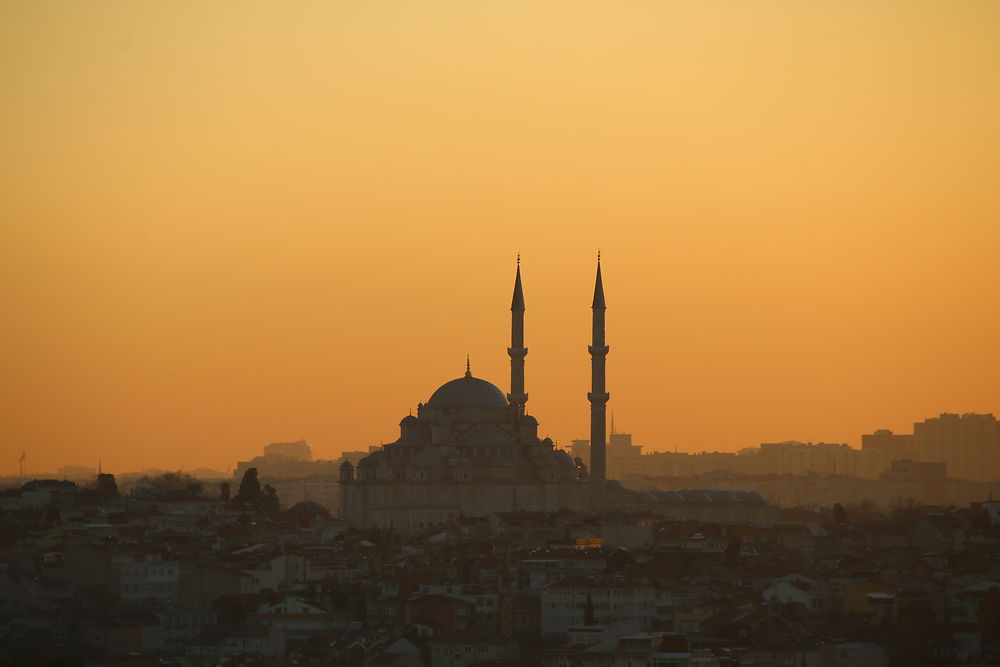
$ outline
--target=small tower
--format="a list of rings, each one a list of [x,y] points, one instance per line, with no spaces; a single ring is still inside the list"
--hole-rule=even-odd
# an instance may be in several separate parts
[[[590,472],[592,510],[599,511],[606,509],[607,492],[606,477],[606,405],[611,395],[605,391],[605,370],[606,356],[610,348],[605,343],[605,316],[606,306],[603,288],[600,261],[599,252],[594,296],[592,306],[592,343],[588,348],[592,362],[592,387],[588,397],[591,407],[591,427]]]
[[[511,346],[507,350],[511,360],[511,389],[507,397],[511,404],[516,408],[519,415],[523,415],[528,395],[525,391],[524,366],[524,361],[528,351],[524,344],[524,313],[525,309],[520,270],[520,257],[518,254],[515,282],[511,306]]]

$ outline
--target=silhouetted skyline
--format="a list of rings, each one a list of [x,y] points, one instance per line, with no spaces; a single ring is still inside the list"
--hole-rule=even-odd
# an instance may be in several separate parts
[[[113,4],[96,13],[79,4],[8,3],[0,8],[4,76],[0,288],[4,311],[0,472],[14,473],[25,449],[29,469],[54,469],[66,461],[121,470],[201,464],[221,469],[263,442],[306,439],[326,458],[391,439],[396,416],[428,398],[426,390],[460,373],[470,353],[478,376],[504,386],[508,368],[503,300],[517,252],[531,289],[531,409],[545,416],[544,434],[564,444],[589,432],[587,307],[594,252],[602,247],[614,349],[607,377],[621,425],[662,450],[726,450],[787,439],[852,443],[875,427],[903,431],[924,415],[1000,411],[1000,316],[996,312],[1000,156],[1000,5],[988,2],[949,6],[906,2],[802,4],[763,0],[730,7],[657,3],[611,10],[603,5],[517,7],[312,5],[294,13],[274,4]]]

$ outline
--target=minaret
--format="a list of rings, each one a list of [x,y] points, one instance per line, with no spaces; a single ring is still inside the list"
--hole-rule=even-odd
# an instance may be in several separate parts
[[[520,255],[517,259],[517,269],[511,307],[511,346],[507,351],[511,359],[511,389],[507,397],[510,402],[517,410],[519,414],[523,414],[528,396],[524,389],[525,384],[524,375],[524,360],[528,351],[524,344],[524,313],[525,309],[520,270]]]
[[[610,395],[605,390],[605,362],[609,348],[605,343],[605,313],[606,309],[600,265],[600,253],[598,253],[598,264],[592,311],[592,344],[588,347],[592,360],[592,388],[588,396],[591,406],[591,425],[590,470],[592,508],[597,512],[606,508],[606,405]]]

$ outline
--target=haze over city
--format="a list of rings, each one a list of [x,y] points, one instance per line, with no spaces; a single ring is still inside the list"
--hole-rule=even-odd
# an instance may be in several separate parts
[[[0,111],[0,296],[5,310],[1,474],[15,473],[26,449],[30,472],[73,463],[115,471],[230,466],[271,442],[305,438],[324,459],[397,438],[399,418],[471,363],[476,375],[506,388],[510,289],[516,253],[521,253],[526,296],[526,385],[542,434],[564,445],[588,434],[589,324],[595,254],[602,250],[608,309],[608,388],[618,424],[651,450],[728,451],[784,439],[860,444],[860,435],[882,427],[907,432],[914,422],[944,411],[990,413],[1000,409],[1000,316],[996,308],[1000,203],[1000,6],[995,3],[678,3],[616,7],[599,3],[390,5],[305,3],[293,10],[273,4],[112,3],[9,3],[0,8],[0,77],[7,95]]]
[[[1000,2],[993,0],[486,1],[6,0],[0,17],[0,666],[257,667],[969,667],[1000,664],[1000,141]]]

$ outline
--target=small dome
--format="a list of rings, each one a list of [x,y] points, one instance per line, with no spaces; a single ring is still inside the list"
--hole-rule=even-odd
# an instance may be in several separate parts
[[[704,504],[711,503],[712,499],[706,491],[698,489],[686,489],[679,491],[679,493],[685,502],[695,504]]]
[[[343,471],[353,471],[354,467],[350,460],[346,460],[341,463],[340,470]]]
[[[415,425],[419,423],[418,418],[412,415],[408,415],[400,421],[399,426],[404,427],[411,426]]]
[[[380,449],[369,454],[360,460],[357,467],[375,467],[384,457],[384,451]]]
[[[673,504],[685,502],[684,501],[683,497],[675,491],[671,490],[664,491],[658,490],[653,491],[653,495],[659,502]]]
[[[538,422],[536,418],[531,415],[525,414],[520,419],[520,423],[523,425],[538,426]]]
[[[648,491],[638,491],[637,494],[639,502],[646,504],[650,504],[655,503],[655,499],[653,495]]]
[[[285,514],[307,514],[329,515],[330,513],[326,507],[313,501],[301,501],[286,510],[285,509]]]
[[[575,465],[571,455],[564,450],[558,449],[553,452],[553,459],[556,464],[562,466],[572,467]]]
[[[490,382],[468,375],[448,382],[436,390],[427,403],[428,408],[508,408],[508,402],[503,392]]]
[[[723,490],[712,490],[708,492],[714,502],[719,503],[731,503],[738,502],[737,496],[731,492]]]
[[[767,503],[766,499],[758,492],[754,491],[743,491],[738,493],[738,498],[745,503],[755,505],[766,505]]]

